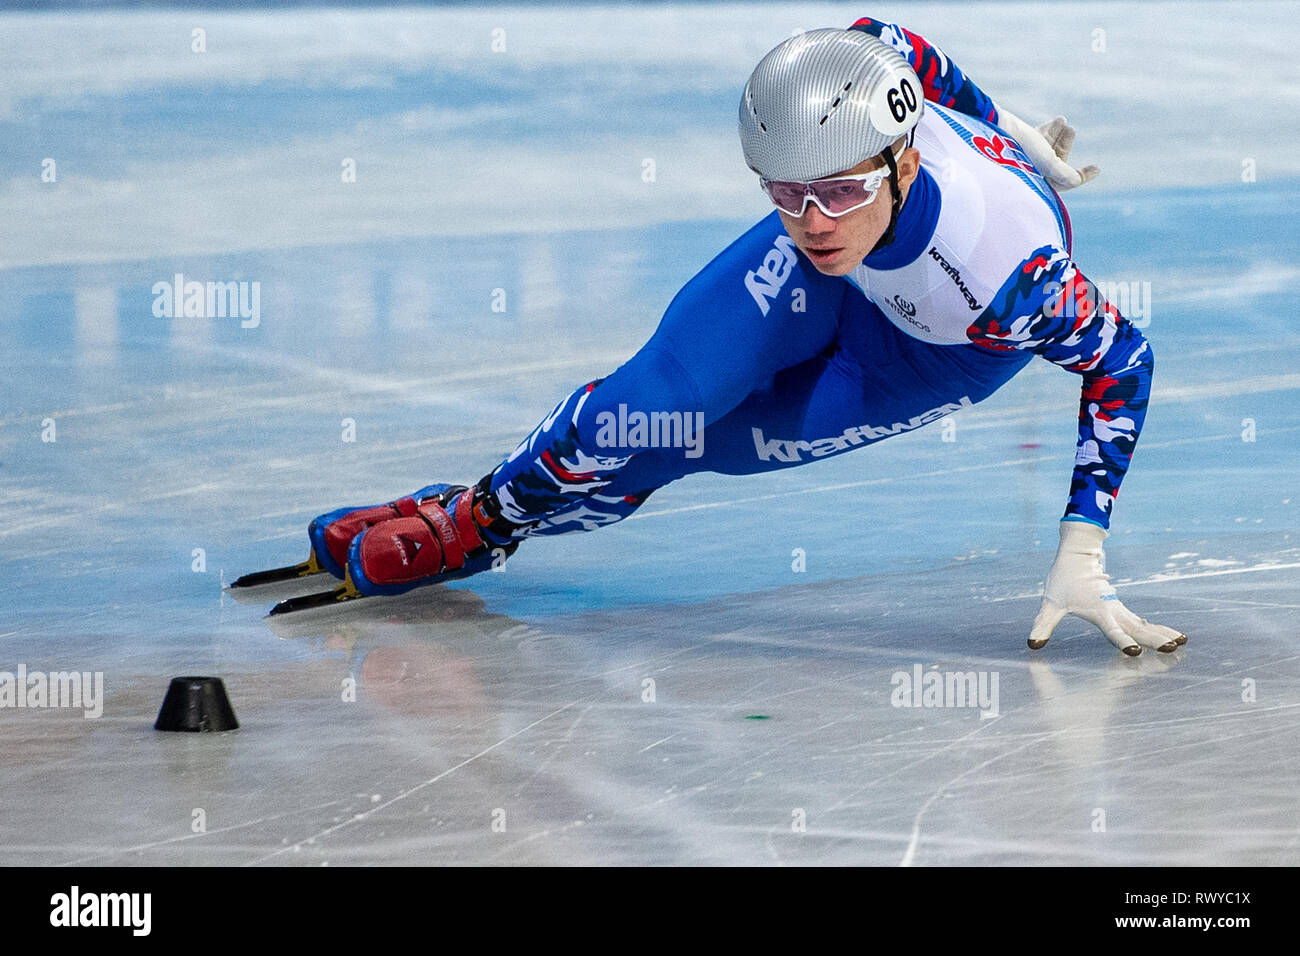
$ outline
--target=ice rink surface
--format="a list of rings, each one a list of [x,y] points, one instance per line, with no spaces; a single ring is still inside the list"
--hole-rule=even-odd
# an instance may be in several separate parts
[[[1297,21],[1289,4],[980,4],[408,9],[403,11],[0,15],[0,162],[0,670],[103,672],[102,717],[71,708],[0,708],[0,864],[1295,864],[1300,858],[1300,500],[1300,340],[1292,292],[1300,273]],[[766,210],[734,142],[735,99],[756,59],[796,28],[842,25],[866,14],[896,20],[937,42],[992,95],[1037,122],[1064,111],[1078,128],[1077,157],[1103,166],[1100,180],[1068,195],[1080,265],[1095,279],[1129,284],[1158,359],[1152,407],[1112,525],[1107,566],[1131,609],[1191,636],[1175,654],[1123,658],[1088,624],[1068,618],[1041,653],[1025,647],[1073,467],[1078,378],[1038,361],[944,433],[935,425],[844,456],[761,478],[694,477],[662,489],[633,519],[603,531],[525,543],[502,574],[286,618],[264,616],[288,586],[234,598],[221,587],[242,572],[304,559],[311,516],[485,473],[574,385],[612,370],[647,338],[678,287]],[[151,729],[169,678],[192,673],[223,676],[242,728],[224,735],[169,735]],[[260,283],[260,320],[155,317],[152,286],[175,276]],[[996,707],[895,707],[896,676],[937,671],[997,676]],[[205,29],[207,53],[191,52],[193,28]]]

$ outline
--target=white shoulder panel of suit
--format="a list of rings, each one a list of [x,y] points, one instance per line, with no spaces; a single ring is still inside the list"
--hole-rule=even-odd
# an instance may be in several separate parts
[[[995,294],[1036,249],[1049,244],[1065,249],[1064,226],[1051,189],[1013,146],[998,151],[994,137],[1006,138],[996,127],[929,102],[917,128],[914,144],[920,153],[922,166],[934,179],[942,199],[935,231],[916,259],[895,269],[874,269],[862,264],[846,277],[896,325],[915,338],[938,344],[963,344],[969,341],[965,330],[988,307]],[[979,146],[1005,157],[1001,163]]]

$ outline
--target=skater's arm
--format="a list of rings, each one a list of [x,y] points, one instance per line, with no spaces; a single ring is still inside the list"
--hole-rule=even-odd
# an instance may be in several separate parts
[[[928,100],[996,125],[999,119],[998,110],[992,99],[973,82],[937,47],[919,35],[891,23],[865,17],[855,22],[850,29],[859,30],[875,36],[888,43],[906,57],[922,82],[924,96]]]
[[[955,65],[942,50],[919,35],[893,24],[863,17],[850,27],[873,35],[888,43],[906,57],[921,80],[925,99],[992,124],[1014,137],[1039,171],[1060,191],[1074,188],[1095,178],[1100,172],[1095,164],[1077,169],[1067,162],[1076,132],[1062,115],[1039,127],[1027,123],[996,102]]]
[[[966,334],[978,345],[994,350],[1027,349],[1083,377],[1077,449],[1066,520],[1085,520],[1107,529],[1114,500],[1131,459],[1145,417],[1153,369],[1153,352],[1145,336],[1102,296],[1096,286],[1081,273],[1065,251],[1052,245],[1038,249],[1009,279]]]
[[[1069,503],[1059,526],[1060,543],[1029,638],[1029,647],[1041,650],[1066,614],[1073,614],[1095,625],[1117,649],[1133,657],[1148,648],[1171,653],[1188,640],[1180,631],[1141,618],[1119,600],[1105,570],[1103,548],[1113,502],[1130,461],[1145,416],[1153,369],[1153,350],[1141,332],[1110,304],[1058,246],[1041,247],[1011,276],[967,334],[979,345],[993,349],[1025,348],[1083,377],[1078,429],[1079,436]]]

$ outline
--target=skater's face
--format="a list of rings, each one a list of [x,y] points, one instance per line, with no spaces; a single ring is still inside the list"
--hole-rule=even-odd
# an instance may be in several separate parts
[[[789,236],[820,272],[827,275],[841,276],[849,273],[867,256],[889,226],[892,201],[892,187],[887,179],[872,201],[863,207],[834,218],[826,215],[814,202],[807,203],[803,214],[797,217],[777,208]],[[897,182],[904,200],[919,170],[919,151],[910,147],[897,156]],[[879,157],[874,157],[849,169],[824,178],[830,178],[868,173],[887,164]]]

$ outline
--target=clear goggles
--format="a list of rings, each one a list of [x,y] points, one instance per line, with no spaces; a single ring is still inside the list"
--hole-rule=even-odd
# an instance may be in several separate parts
[[[883,167],[869,173],[804,182],[796,181],[777,181],[760,178],[760,186],[779,209],[793,217],[802,217],[809,201],[814,202],[827,217],[836,218],[872,203],[890,172],[888,168]]]

